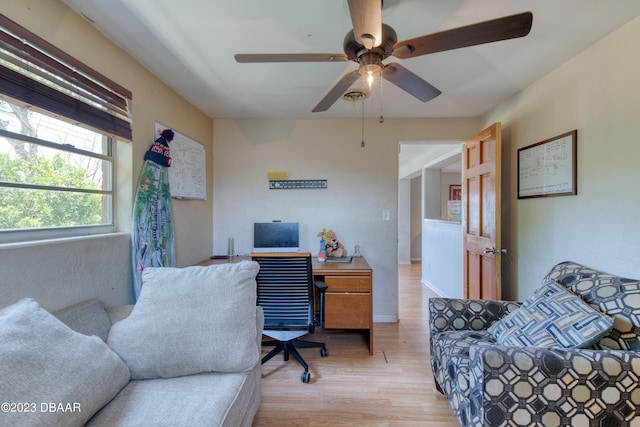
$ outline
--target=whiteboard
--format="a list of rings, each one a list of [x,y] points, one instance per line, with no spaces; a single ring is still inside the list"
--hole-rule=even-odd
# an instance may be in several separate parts
[[[174,133],[174,139],[169,143],[170,153],[172,158],[170,167],[168,167],[171,197],[181,199],[193,199],[206,200],[206,149],[204,145],[192,139],[170,127],[154,121],[154,140],[158,136],[161,131],[168,128],[172,129]]]
[[[577,194],[576,183],[576,141],[577,129],[559,136],[518,150],[518,198],[522,198]]]

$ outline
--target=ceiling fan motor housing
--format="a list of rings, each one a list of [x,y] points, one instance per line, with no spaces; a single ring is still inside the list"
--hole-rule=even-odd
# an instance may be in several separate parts
[[[369,50],[356,41],[353,30],[349,31],[344,38],[343,47],[345,53],[349,59],[364,65],[375,63],[379,63],[391,55],[393,51],[393,47],[397,41],[397,35],[394,29],[388,25],[382,23],[382,43]]]

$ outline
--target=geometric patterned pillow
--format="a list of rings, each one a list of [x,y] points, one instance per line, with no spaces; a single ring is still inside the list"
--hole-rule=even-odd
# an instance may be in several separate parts
[[[546,278],[560,284],[582,298],[586,302],[596,307],[604,313],[614,318],[614,326],[611,332],[593,345],[594,349],[607,350],[627,350],[640,351],[640,280],[627,278],[602,272],[574,262],[566,261],[558,264],[551,269]]]
[[[613,328],[613,319],[589,305],[576,295],[552,281],[548,281],[522,304],[520,308],[506,316],[488,329],[499,345],[571,348],[585,348],[596,342]]]

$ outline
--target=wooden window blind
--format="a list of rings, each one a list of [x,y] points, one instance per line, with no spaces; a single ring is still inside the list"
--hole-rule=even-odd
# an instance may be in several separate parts
[[[0,92],[10,97],[127,140],[132,139],[130,105],[132,97],[131,92],[8,18],[0,13]]]

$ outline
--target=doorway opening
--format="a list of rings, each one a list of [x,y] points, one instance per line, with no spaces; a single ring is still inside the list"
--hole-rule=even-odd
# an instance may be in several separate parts
[[[462,227],[461,223],[462,159],[462,141],[434,141],[432,142],[401,142],[399,154],[398,223],[398,263],[405,264],[420,262],[422,266],[421,282],[431,288],[431,279],[453,274],[462,274]],[[450,290],[450,296],[459,294],[458,290]]]

